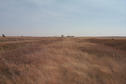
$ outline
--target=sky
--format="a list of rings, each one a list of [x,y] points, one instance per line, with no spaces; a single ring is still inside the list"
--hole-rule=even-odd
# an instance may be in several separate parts
[[[3,34],[13,36],[59,36],[63,34],[63,35],[82,36],[126,36],[126,0],[0,0],[0,34]]]

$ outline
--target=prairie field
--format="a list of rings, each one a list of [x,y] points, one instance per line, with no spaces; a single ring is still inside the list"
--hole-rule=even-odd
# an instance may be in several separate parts
[[[0,37],[0,84],[126,84],[126,38],[116,38],[93,37],[41,37],[8,37],[4,38]]]

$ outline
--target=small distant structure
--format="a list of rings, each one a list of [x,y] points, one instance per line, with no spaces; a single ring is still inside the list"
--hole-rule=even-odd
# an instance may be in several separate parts
[[[3,37],[5,38],[6,37],[3,33],[2,36]]]
[[[61,35],[62,38],[64,38],[64,35]]]

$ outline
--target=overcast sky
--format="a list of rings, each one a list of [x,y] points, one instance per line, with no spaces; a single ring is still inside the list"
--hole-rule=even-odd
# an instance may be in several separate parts
[[[109,36],[115,35],[116,36],[126,36],[126,0],[0,0],[0,34],[5,33],[3,34],[10,35],[16,35],[21,36],[19,35],[28,36],[54,36],[63,34],[65,35],[84,36],[104,35]]]

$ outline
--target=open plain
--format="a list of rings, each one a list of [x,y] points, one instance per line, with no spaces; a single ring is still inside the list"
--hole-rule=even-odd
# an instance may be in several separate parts
[[[93,37],[41,37],[8,37],[4,38],[0,37],[0,84],[126,84],[126,38],[116,38]]]

